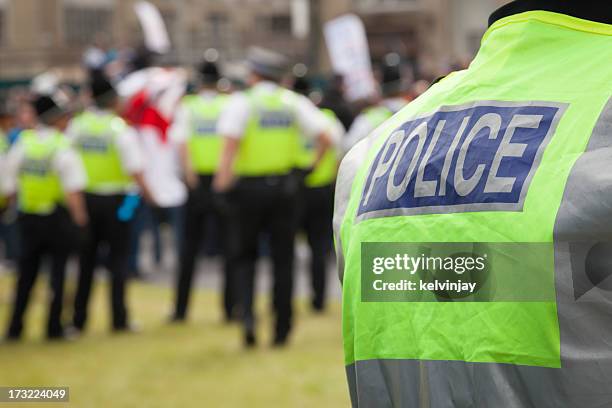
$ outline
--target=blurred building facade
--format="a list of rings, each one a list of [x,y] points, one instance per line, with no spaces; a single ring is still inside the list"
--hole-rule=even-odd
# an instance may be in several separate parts
[[[109,42],[118,47],[134,47],[142,42],[142,34],[133,7],[136,0],[0,0],[0,78],[18,78],[29,77],[50,67],[62,67],[65,71],[78,67],[84,49],[103,33]],[[291,36],[291,2],[287,0],[152,0],[158,7],[166,24],[174,47],[172,53],[165,59],[179,63],[192,63],[201,58],[203,50],[210,47],[220,48],[229,59],[239,58],[248,46],[254,44],[264,45],[279,50],[294,58],[302,58],[308,42]]]
[[[396,52],[415,68],[421,76],[432,77],[443,74],[454,68],[455,64],[464,62],[472,58],[478,49],[482,35],[486,31],[488,15],[509,0],[336,0],[323,2],[322,19],[325,21],[347,12],[352,12],[360,16],[365,25],[372,59],[376,62],[382,60],[387,53]]]
[[[323,71],[330,70],[320,26],[326,21],[348,12],[357,13],[363,20],[367,31],[373,60],[380,60],[387,52],[396,52],[423,71],[435,73],[446,70],[454,60],[471,56],[477,48],[480,37],[485,30],[488,14],[505,1],[497,0],[150,0],[158,6],[167,25],[174,48],[167,60],[190,65],[200,59],[204,49],[211,47],[220,49],[227,60],[238,60],[248,46],[255,44],[277,49],[296,60],[304,61]],[[70,76],[77,75],[83,50],[101,33],[117,48],[136,46],[142,41],[141,32],[133,8],[134,0],[0,0],[0,78],[18,79],[30,77],[50,67],[60,67]],[[310,35],[300,39],[294,36],[292,14],[296,2],[307,2],[310,10],[308,21]]]

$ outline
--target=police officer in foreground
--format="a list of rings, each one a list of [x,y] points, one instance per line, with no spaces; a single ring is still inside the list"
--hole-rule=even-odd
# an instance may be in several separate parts
[[[73,324],[75,329],[82,332],[87,321],[89,301],[94,273],[102,246],[107,245],[106,264],[111,276],[110,283],[112,310],[112,326],[115,331],[131,330],[126,305],[125,295],[130,217],[122,215],[124,211],[130,211],[125,207],[134,205],[134,196],[128,194],[133,193],[136,187],[147,200],[151,201],[149,190],[142,176],[144,164],[143,158],[135,131],[126,124],[115,112],[118,101],[116,91],[108,80],[101,76],[95,76],[89,84],[94,106],[87,109],[72,120],[67,130],[68,136],[83,162],[88,181],[85,190],[85,200],[90,220],[80,255],[80,270],[75,298]]]
[[[343,288],[343,319],[345,362],[353,407],[611,407],[612,367],[612,293],[608,287],[610,253],[612,182],[612,11],[609,2],[521,0],[509,3],[492,14],[480,50],[468,69],[448,75],[352,149],[343,160],[339,171],[334,222]],[[462,301],[439,292],[420,291],[421,302],[364,301],[363,296],[384,296],[360,281],[370,279],[372,266],[360,261],[376,255],[367,242],[392,242],[421,249],[408,255],[420,255],[437,242],[455,242],[497,250],[500,256],[492,259],[487,276],[498,284],[486,302]],[[414,296],[406,290],[400,297]]]
[[[287,63],[284,57],[274,52],[259,48],[249,50],[248,61],[251,72],[249,80],[251,86],[246,92],[234,94],[218,124],[218,131],[225,139],[219,167],[212,185],[217,192],[229,192],[229,198],[237,207],[237,213],[229,227],[232,244],[229,256],[235,259],[241,288],[245,344],[252,347],[256,343],[253,307],[255,264],[257,258],[259,238],[264,231],[269,234],[274,281],[273,286],[273,305],[276,319],[273,344],[277,346],[286,344],[292,325],[292,299],[296,196],[298,184],[292,174],[300,136],[315,139],[318,147],[313,164],[317,164],[327,149],[330,142],[326,132],[326,123],[317,109],[308,99],[283,88],[278,84],[285,72]]]
[[[222,140],[217,131],[217,122],[228,100],[228,96],[217,92],[217,84],[220,79],[219,69],[214,61],[205,61],[199,69],[199,79],[201,88],[198,94],[184,97],[170,132],[171,136],[180,147],[180,156],[184,177],[189,190],[189,195],[186,207],[186,221],[182,252],[179,259],[179,271],[177,275],[176,302],[173,321],[185,321],[191,291],[196,260],[203,243],[206,231],[215,231],[220,242],[224,239],[222,212],[227,208],[219,208],[213,196],[212,187],[213,177],[218,165],[222,147]],[[235,294],[232,270],[225,261],[224,270],[224,286],[223,307],[226,320],[234,318]],[[221,243],[223,253],[225,245]]]
[[[72,238],[75,232],[73,223],[81,227],[87,224],[87,216],[81,191],[85,186],[86,178],[80,161],[59,129],[63,126],[65,113],[61,106],[50,96],[42,96],[35,99],[34,106],[38,116],[38,125],[33,129],[23,131],[18,142],[11,148],[2,177],[5,193],[16,198],[19,213],[18,220],[21,247],[18,263],[18,275],[11,318],[7,333],[8,340],[18,340],[22,333],[24,316],[35,281],[46,256],[50,257],[50,278],[51,296],[46,334],[48,339],[63,339],[66,334],[61,320],[66,261],[73,247]]]

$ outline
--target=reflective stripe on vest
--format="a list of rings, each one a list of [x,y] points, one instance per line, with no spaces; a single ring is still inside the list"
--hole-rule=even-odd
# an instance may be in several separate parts
[[[285,89],[279,88],[270,93],[262,93],[250,91],[246,93],[250,102],[251,112],[235,163],[235,170],[238,175],[245,176],[284,175],[289,173],[295,164],[296,144],[299,140],[299,133],[292,106],[296,95]]]
[[[350,158],[358,166],[348,202],[335,207],[346,208],[338,240],[345,262],[343,282],[343,330],[345,358],[353,406],[486,407],[596,407],[609,405],[612,373],[612,324],[612,293],[609,288],[610,267],[596,268],[608,264],[610,252],[604,244],[612,234],[612,161],[610,132],[612,125],[612,26],[542,11],[531,11],[503,18],[492,25],[485,34],[480,51],[468,69],[445,78],[385,123],[371,137],[371,145],[362,158]],[[522,243],[548,245],[552,251],[543,251],[539,259],[540,291],[554,293],[551,300],[531,302],[363,302],[363,244],[369,242],[431,243],[442,242],[493,243]],[[510,259],[520,267],[526,261],[515,254]],[[518,285],[517,292],[533,289]],[[593,254],[595,265],[586,261]]]
[[[131,183],[131,177],[124,171],[119,153],[116,146],[115,138],[120,137],[127,127],[126,123],[116,115],[110,114],[98,114],[86,111],[75,118],[73,123],[76,136],[74,142],[75,149],[81,157],[88,179],[86,191],[92,193],[122,192],[128,189]]]
[[[184,102],[190,112],[191,122],[191,133],[187,144],[193,169],[199,174],[206,175],[214,174],[218,166],[220,158],[222,146],[222,140],[217,132],[217,122],[226,104],[228,99],[227,95],[219,94],[212,99],[205,99],[198,95],[191,95],[184,98]]]
[[[321,187],[329,185],[333,183],[335,179],[338,165],[336,148],[330,147],[324,154],[317,166],[310,174],[308,174],[304,181],[305,186],[311,188]],[[297,155],[297,167],[303,169],[309,169],[313,164],[316,158],[316,147],[313,141],[300,138],[300,142],[298,147],[299,151]],[[332,121],[336,121],[338,119],[332,110],[322,108],[322,112]]]
[[[40,215],[47,215],[52,213],[63,198],[59,177],[53,168],[53,161],[58,151],[67,147],[67,143],[59,132],[47,138],[42,139],[37,135],[35,130],[24,130],[20,136],[24,154],[23,161],[19,169],[18,184],[18,208],[22,213]]]

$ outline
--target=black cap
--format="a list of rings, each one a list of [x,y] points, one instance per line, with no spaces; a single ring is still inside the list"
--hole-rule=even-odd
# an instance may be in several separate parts
[[[259,47],[252,47],[248,50],[247,61],[250,69],[255,73],[271,80],[281,80],[288,67],[288,62],[286,57],[274,51]]]
[[[51,121],[57,116],[63,114],[63,109],[56,102],[52,97],[47,95],[42,95],[44,96],[39,96],[34,99],[33,104],[35,110],[39,118],[44,121]]]
[[[381,85],[383,94],[388,95],[395,94],[401,91],[402,87],[402,79],[401,66],[394,61],[390,64],[388,60],[386,60],[382,67],[382,76]]]
[[[311,88],[310,83],[306,77],[297,77],[294,79],[293,86],[293,90],[298,93],[304,95],[308,95],[310,92]]]
[[[214,84],[220,79],[220,75],[218,67],[216,63],[210,61],[206,61],[201,64],[199,70],[200,78],[204,83],[209,84]]]
[[[101,75],[95,75],[91,80],[89,85],[93,98],[98,99],[98,98],[117,94],[113,86],[108,79]]]
[[[102,74],[94,75],[90,78],[89,86],[93,99],[96,105],[101,108],[108,108],[113,104],[117,97],[117,93],[114,87],[110,81]]]

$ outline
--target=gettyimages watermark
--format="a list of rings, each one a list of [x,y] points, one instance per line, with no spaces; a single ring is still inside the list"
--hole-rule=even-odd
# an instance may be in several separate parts
[[[366,242],[361,245],[361,297],[363,302],[446,302],[451,301],[474,302],[555,302],[554,248],[552,243],[396,243]]]

